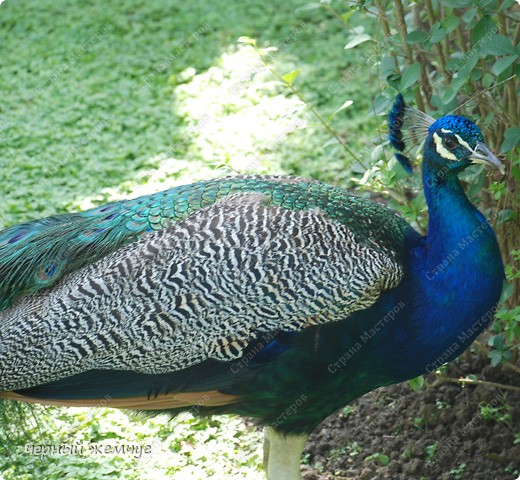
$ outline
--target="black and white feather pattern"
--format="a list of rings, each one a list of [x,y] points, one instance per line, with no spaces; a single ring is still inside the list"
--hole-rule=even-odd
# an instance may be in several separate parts
[[[11,308],[0,313],[0,390],[17,390],[52,381],[92,369],[130,370],[147,373],[160,373],[176,371],[208,359],[228,360],[240,357],[249,341],[266,332],[302,330],[308,326],[345,319],[351,312],[370,306],[383,291],[396,286],[404,274],[396,252],[370,247],[370,240],[360,243],[346,225],[329,218],[318,208],[297,211],[264,204],[262,194],[242,193],[229,196],[209,207],[200,209],[164,230],[149,235],[67,276],[52,290],[20,298]]]

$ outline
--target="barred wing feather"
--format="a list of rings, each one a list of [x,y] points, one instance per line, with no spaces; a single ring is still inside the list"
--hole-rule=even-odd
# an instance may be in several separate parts
[[[397,285],[403,274],[399,251],[377,249],[377,236],[389,225],[374,221],[372,237],[360,242],[346,223],[331,218],[319,207],[296,210],[273,205],[263,193],[246,192],[228,195],[159,231],[147,235],[69,274],[54,288],[19,298],[12,307],[0,312],[0,390],[17,390],[53,381],[92,369],[128,370],[147,373],[160,373],[177,371],[208,359],[229,360],[240,357],[248,343],[256,337],[268,332],[301,330],[309,326],[344,319],[352,312],[370,306],[382,292]]]

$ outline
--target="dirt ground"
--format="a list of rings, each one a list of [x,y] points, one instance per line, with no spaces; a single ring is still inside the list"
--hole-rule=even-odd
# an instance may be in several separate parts
[[[405,383],[380,389],[364,396],[345,409],[326,420],[308,440],[303,459],[310,465],[304,469],[304,480],[516,480],[520,478],[520,443],[514,444],[516,434],[520,434],[520,393],[482,385],[461,387],[457,384],[445,383],[415,392]],[[506,384],[520,386],[520,375],[501,367],[493,368],[484,360],[472,357],[449,365],[447,376],[455,377],[477,374],[479,379]],[[432,375],[425,378],[431,384],[436,379]]]

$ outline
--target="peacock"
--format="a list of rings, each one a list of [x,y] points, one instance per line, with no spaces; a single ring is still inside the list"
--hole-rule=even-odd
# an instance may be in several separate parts
[[[422,178],[429,214],[427,236],[422,235],[389,208],[340,188],[308,179],[286,176],[233,176],[184,185],[143,197],[111,203],[87,211],[58,215],[9,227],[0,233],[0,396],[5,399],[65,406],[108,406],[133,410],[168,412],[192,411],[204,415],[234,413],[254,419],[266,428],[265,463],[269,480],[300,480],[300,457],[309,433],[326,417],[368,391],[409,379],[438,367],[463,352],[491,320],[502,291],[504,270],[495,234],[483,215],[469,201],[457,176],[474,162],[503,167],[487,146],[477,125],[463,116],[447,115],[437,120],[407,105],[399,93],[389,115],[390,142],[405,169],[413,169],[408,152],[412,140],[422,142]]]

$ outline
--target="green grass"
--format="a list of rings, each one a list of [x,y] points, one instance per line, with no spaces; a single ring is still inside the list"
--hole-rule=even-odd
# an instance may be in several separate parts
[[[3,200],[0,212],[0,227],[66,211],[84,209],[111,199],[157,191],[175,184],[241,171],[300,174],[346,185],[351,173],[350,160],[337,145],[326,145],[330,138],[304,106],[265,70],[251,47],[236,44],[239,36],[255,37],[260,47],[279,46],[272,60],[282,74],[298,68],[301,72],[294,85],[326,118],[349,98],[355,103],[335,116],[332,124],[355,152],[366,152],[379,122],[368,114],[370,104],[368,43],[351,50],[343,50],[349,32],[327,10],[302,8],[306,3],[294,0],[228,2],[224,0],[182,2],[123,0],[110,5],[99,0],[82,2],[67,0],[9,0],[0,6],[0,82],[3,91],[0,107],[0,184]],[[63,478],[175,478],[261,478],[259,432],[245,428],[237,418],[202,420],[184,416],[170,422],[161,417],[146,422],[129,420],[121,411],[99,410],[36,409],[40,427],[29,414],[26,434],[8,428],[3,421],[0,467],[4,479]],[[156,445],[158,449],[143,461],[128,455],[60,455],[40,457],[23,452],[25,443],[63,444],[69,442]],[[355,15],[348,22],[358,26],[364,21]],[[6,419],[18,417],[12,410]]]
[[[203,419],[184,414],[173,421],[162,415],[151,419],[110,409],[88,409],[84,408],[64,409],[36,406],[26,417],[23,428],[10,422],[2,431],[2,444],[9,434],[9,445],[0,445],[0,478],[7,480],[59,479],[94,480],[114,478],[127,480],[170,479],[182,480],[229,479],[260,480],[264,478],[261,466],[261,432],[246,429],[240,418],[228,416]],[[21,413],[10,411],[10,418]]]
[[[303,71],[295,84],[326,117],[350,97],[355,103],[339,115],[334,123],[358,151],[374,131],[375,121],[367,122],[367,111],[370,101],[364,61],[369,44],[350,50],[343,50],[347,33],[339,21],[323,10],[295,10],[303,4],[295,0],[260,3],[248,1],[235,5],[228,1],[150,2],[126,0],[109,7],[99,1],[79,2],[65,1],[8,1],[1,6],[0,25],[0,79],[4,93],[0,107],[0,128],[3,204],[1,221],[5,225],[78,207],[83,199],[106,198],[105,189],[116,189],[125,182],[145,183],[147,171],[157,169],[160,157],[171,159],[167,168],[177,171],[175,158],[190,161],[190,176],[197,176],[199,167],[233,158],[238,165],[244,155],[263,156],[263,171],[289,171],[333,179],[347,166],[342,152],[322,147],[329,138],[325,131],[312,125],[276,142],[297,120],[311,120],[307,112],[298,110],[298,101],[273,82],[273,77],[258,69],[258,58],[249,48],[237,45],[236,40],[241,35],[256,37],[260,46],[281,46],[274,62],[282,72],[298,68]],[[342,74],[361,62],[362,67],[350,81],[342,83]],[[208,113],[212,121],[198,130],[196,126]]]

